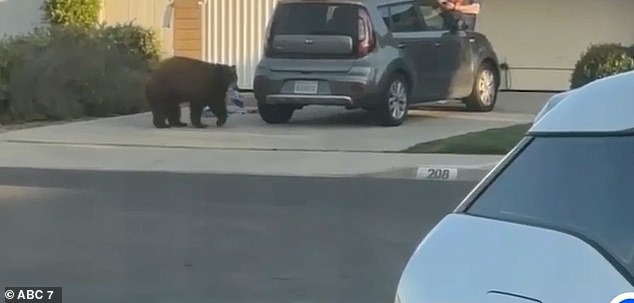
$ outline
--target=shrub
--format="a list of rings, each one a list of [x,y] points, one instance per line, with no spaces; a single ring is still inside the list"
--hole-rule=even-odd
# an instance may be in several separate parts
[[[11,37],[6,37],[0,40],[0,117],[6,114],[9,106],[9,88],[10,72],[15,65],[23,62],[24,58],[23,54],[30,49],[44,48],[48,44],[49,36],[48,31],[38,28],[36,28],[32,33],[19,35]]]
[[[98,25],[101,6],[101,0],[45,0],[40,8],[43,12],[43,19],[52,25],[69,25],[83,27],[94,27]]]
[[[104,26],[103,24],[101,28],[104,38],[109,39],[113,45],[119,48],[123,51],[128,51],[132,53],[141,55],[146,60],[151,63],[154,63],[158,61],[160,57],[160,42],[155,32],[151,29],[136,25],[130,22],[130,23],[119,24],[110,26]]]
[[[50,27],[43,39],[34,34],[15,39],[11,43],[25,46],[10,52],[18,54],[9,64],[1,65],[8,69],[8,75],[6,83],[9,101],[4,117],[12,122],[21,122],[37,120],[56,120],[92,116],[98,117],[141,112],[147,109],[143,91],[143,84],[149,72],[148,62],[140,55],[112,45],[109,39],[104,38],[100,29],[83,28],[74,26]],[[20,44],[18,40],[27,42]]]
[[[628,51],[627,47],[620,44],[612,43],[607,44],[598,44],[592,45],[585,51],[577,62],[570,79],[571,89],[580,87],[595,80],[634,69],[634,59]]]

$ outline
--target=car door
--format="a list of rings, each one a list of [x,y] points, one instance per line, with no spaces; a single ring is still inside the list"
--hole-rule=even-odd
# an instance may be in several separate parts
[[[426,35],[434,41],[434,56],[436,59],[436,73],[437,93],[436,97],[440,99],[463,97],[470,92],[473,79],[473,74],[471,64],[472,58],[471,45],[467,32],[463,31],[452,31],[450,26],[452,22],[450,15],[445,13],[436,5],[436,1],[427,0],[420,3],[419,8],[421,15],[426,26]]]
[[[384,18],[401,52],[401,56],[407,65],[413,67],[414,74],[411,103],[415,103],[433,99],[436,94],[437,80],[437,63],[435,59],[434,40],[429,38],[425,31],[425,27],[418,11],[416,2],[412,1],[388,6],[382,12],[383,15],[387,14],[388,18]]]
[[[467,32],[461,30],[459,31],[445,31],[441,33],[438,47],[439,57],[439,70],[442,77],[441,81],[449,87],[445,98],[462,98],[471,93],[475,73],[472,62],[473,58],[473,53],[471,49],[475,39],[470,37]]]

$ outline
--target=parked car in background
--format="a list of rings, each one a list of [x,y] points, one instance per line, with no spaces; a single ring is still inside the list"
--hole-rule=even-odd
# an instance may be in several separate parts
[[[595,81],[575,90],[553,96],[522,140],[467,196],[454,212],[442,219],[421,242],[406,266],[399,281],[395,301],[402,303],[462,302],[572,302],[585,303],[610,302],[621,293],[634,291],[634,189],[631,183],[634,178],[634,82],[634,71]]]
[[[410,104],[449,99],[462,99],[469,109],[477,111],[489,111],[494,108],[500,81],[498,60],[491,44],[483,34],[465,30],[464,24],[439,8],[436,0],[411,1],[393,0],[280,0],[267,27],[263,56],[256,69],[254,80],[254,92],[262,119],[269,123],[287,123],[291,118],[294,111],[308,105],[324,105],[343,106],[349,109],[362,108],[374,114],[381,125],[396,126],[405,122]]]

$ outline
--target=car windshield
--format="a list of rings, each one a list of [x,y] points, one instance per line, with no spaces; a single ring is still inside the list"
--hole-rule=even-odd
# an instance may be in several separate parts
[[[358,7],[354,5],[344,4],[301,3],[279,4],[274,17],[271,32],[272,35],[343,35],[356,36]]]
[[[632,183],[634,179],[634,137],[630,136],[617,137],[536,137],[526,148],[481,194],[467,211],[472,214],[500,219],[549,226],[563,231],[579,234],[599,245],[606,251],[631,274],[634,274],[634,187]]]

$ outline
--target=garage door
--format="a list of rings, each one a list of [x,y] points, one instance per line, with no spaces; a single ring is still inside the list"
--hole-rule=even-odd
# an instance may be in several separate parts
[[[483,0],[482,10],[478,20],[476,30],[488,36],[497,52],[501,62],[506,62],[510,68],[503,79],[502,88],[522,90],[565,90],[569,88],[569,78],[573,68],[581,53],[592,43],[620,42],[628,45],[634,42],[634,0]]]
[[[214,0],[205,2],[205,18],[203,28],[205,35],[203,58],[207,61],[232,65],[236,65],[238,74],[238,87],[242,89],[252,89],[255,69],[262,55],[263,40],[267,23],[275,7],[277,0]]]

